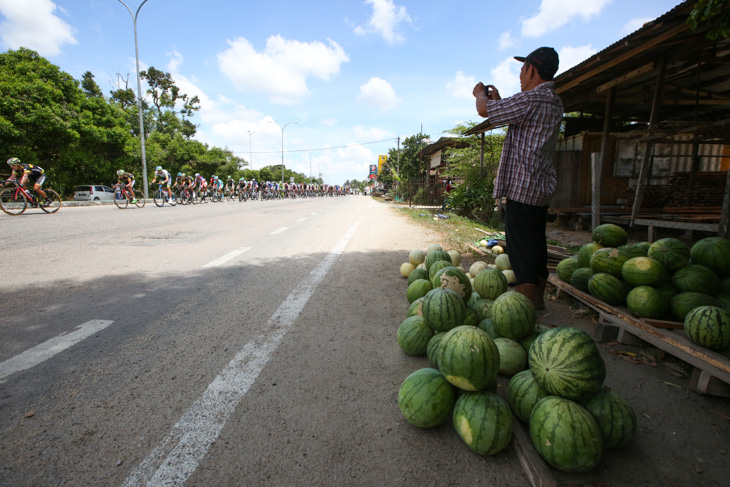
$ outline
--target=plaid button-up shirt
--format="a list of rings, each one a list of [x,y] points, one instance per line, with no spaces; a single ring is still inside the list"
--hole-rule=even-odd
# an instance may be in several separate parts
[[[493,195],[496,200],[503,197],[523,203],[538,206],[548,206],[556,185],[556,173],[553,163],[553,157],[563,115],[563,103],[555,92],[554,82],[545,82],[533,89],[501,100],[487,100],[487,110],[489,122],[497,124],[508,123],[509,127],[504,142]]]

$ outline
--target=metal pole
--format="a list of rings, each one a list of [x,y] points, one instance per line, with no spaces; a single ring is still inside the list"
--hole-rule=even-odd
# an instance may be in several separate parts
[[[250,158],[249,165],[251,170],[253,170],[252,159],[252,135],[256,132],[254,131],[247,131],[250,137]]]
[[[271,121],[268,123],[273,123],[277,125],[281,130],[282,134],[281,143],[281,163],[282,167],[281,172],[282,172],[281,181],[283,185],[284,179],[284,129],[290,124],[295,124],[299,121],[295,121],[289,122],[282,127],[278,123]]]
[[[128,10],[133,19],[135,46],[136,66],[137,83],[138,91],[138,109],[141,149],[141,154],[143,170],[143,182],[144,186],[143,191],[146,200],[149,196],[148,191],[148,180],[146,162],[145,137],[144,132],[143,113],[141,91],[141,83],[139,65],[138,43],[137,34],[137,17],[142,7],[148,0],[143,1],[138,8],[135,14],[132,14],[132,11],[129,7],[123,0],[119,0]]]

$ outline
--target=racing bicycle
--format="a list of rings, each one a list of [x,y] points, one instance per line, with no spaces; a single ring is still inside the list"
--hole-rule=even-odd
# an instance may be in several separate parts
[[[9,215],[19,215],[23,213],[29,205],[35,208],[40,207],[45,213],[55,213],[61,208],[61,199],[57,192],[51,189],[43,189],[47,196],[46,200],[40,202],[40,198],[35,190],[26,189],[15,180],[7,180],[2,183],[11,183],[15,186],[12,188],[6,188],[0,192],[0,209]]]
[[[163,207],[166,202],[173,206],[177,206],[177,201],[173,194],[171,199],[169,195],[163,184],[159,184],[158,188],[153,194],[153,200],[157,207]]]
[[[125,187],[123,184],[118,183],[114,185],[115,192],[114,197],[114,201],[117,207],[121,209],[126,209],[130,202],[136,200],[136,206],[139,208],[143,208],[146,204],[143,193],[139,190],[133,192]]]

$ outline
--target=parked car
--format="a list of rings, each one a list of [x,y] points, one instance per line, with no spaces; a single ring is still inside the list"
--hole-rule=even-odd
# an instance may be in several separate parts
[[[103,185],[85,185],[83,186],[79,186],[75,189],[74,196],[75,201],[114,201],[114,191],[111,187]]]

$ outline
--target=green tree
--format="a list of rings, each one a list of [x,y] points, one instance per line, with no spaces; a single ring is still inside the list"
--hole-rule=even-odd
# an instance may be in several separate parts
[[[178,131],[184,134],[188,139],[195,135],[195,126],[186,119],[192,117],[194,113],[200,109],[200,99],[196,96],[190,97],[186,94],[180,92],[180,88],[175,84],[170,73],[166,73],[151,66],[150,68],[140,73],[141,78],[146,80],[149,86],[147,92],[152,98],[156,111],[157,130],[162,131],[174,132]],[[180,109],[176,111],[178,104]]]
[[[706,36],[709,39],[726,38],[730,36],[730,2],[727,0],[698,0],[695,4],[688,17],[685,23],[693,30],[706,27],[708,28]]]

